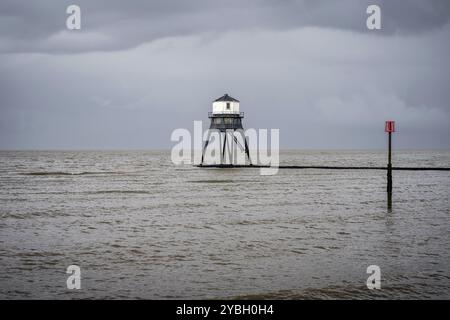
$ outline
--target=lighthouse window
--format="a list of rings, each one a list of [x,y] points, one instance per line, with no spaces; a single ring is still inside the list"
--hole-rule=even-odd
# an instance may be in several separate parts
[[[230,110],[230,103],[226,103],[226,109],[229,110]]]
[[[222,118],[215,118],[213,119],[215,124],[221,124],[222,122]]]
[[[232,124],[233,123],[233,119],[229,118],[224,118],[224,123],[227,124]]]

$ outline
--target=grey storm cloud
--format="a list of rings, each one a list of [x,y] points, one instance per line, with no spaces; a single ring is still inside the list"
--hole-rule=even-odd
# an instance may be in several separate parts
[[[450,148],[450,89],[449,55],[450,51],[450,2],[411,0],[270,1],[266,0],[243,1],[186,0],[168,1],[4,1],[0,1],[0,149],[78,149],[167,148],[173,145],[169,137],[175,128],[192,129],[194,120],[204,120],[206,127],[212,100],[227,92],[240,100],[246,128],[280,128],[280,147],[301,148],[381,148],[385,147],[384,119],[397,120],[396,146],[406,148]],[[65,27],[67,5],[77,3],[82,9],[82,29],[69,31]],[[366,28],[366,9],[369,4],[379,4],[382,10],[382,30],[370,31]]]
[[[117,0],[81,0],[74,2],[81,7],[83,32],[76,35],[69,35],[65,29],[66,9],[74,1],[59,1],[51,0],[29,1],[3,0],[0,4],[0,52],[49,52],[53,53],[84,52],[99,50],[122,50],[165,37],[196,34],[206,32],[223,32],[248,28],[275,29],[290,29],[302,27],[325,27],[367,32],[365,25],[366,15],[365,10],[369,4],[377,4],[383,9],[383,34],[420,32],[441,27],[448,22],[450,15],[450,2],[445,0],[338,0],[288,0],[284,1],[264,0],[150,0],[121,1]]]

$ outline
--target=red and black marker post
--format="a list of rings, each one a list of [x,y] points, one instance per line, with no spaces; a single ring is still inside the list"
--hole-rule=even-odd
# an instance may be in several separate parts
[[[387,183],[388,203],[388,210],[390,211],[392,208],[392,133],[395,132],[395,122],[393,121],[386,121],[385,124],[385,130],[388,134],[388,155],[387,176]]]

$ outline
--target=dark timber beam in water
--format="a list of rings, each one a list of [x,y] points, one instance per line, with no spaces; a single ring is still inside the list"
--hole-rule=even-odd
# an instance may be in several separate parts
[[[388,170],[388,167],[373,167],[355,166],[351,167],[345,166],[297,166],[281,165],[277,167],[280,169],[317,169],[340,170]],[[202,165],[195,165],[196,167],[203,168],[271,168],[267,165],[243,165],[221,164],[204,164]],[[450,167],[391,167],[391,170],[410,171],[450,171]]]

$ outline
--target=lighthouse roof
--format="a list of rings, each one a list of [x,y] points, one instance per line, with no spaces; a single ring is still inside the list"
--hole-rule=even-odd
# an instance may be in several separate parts
[[[240,101],[232,97],[227,94],[224,94],[223,96],[215,100],[214,102],[224,101],[231,102],[238,102]]]

